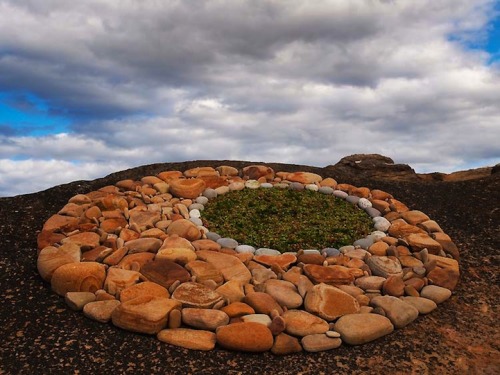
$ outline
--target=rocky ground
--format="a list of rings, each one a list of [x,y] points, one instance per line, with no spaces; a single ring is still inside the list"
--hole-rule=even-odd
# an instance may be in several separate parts
[[[498,274],[500,239],[500,173],[488,174],[491,170],[454,178],[438,177],[430,178],[416,175],[409,166],[394,164],[390,159],[377,156],[366,157],[357,155],[325,168],[277,164],[267,164],[278,171],[309,171],[347,183],[385,190],[414,209],[421,210],[439,223],[446,233],[450,235],[461,251],[461,280],[453,296],[430,315],[419,318],[405,328],[371,343],[355,347],[344,345],[332,351],[313,354],[304,352],[284,357],[275,356],[270,353],[258,354],[235,353],[219,349],[208,352],[189,351],[161,343],[155,337],[130,333],[108,324],[100,324],[68,309],[63,299],[52,292],[49,285],[43,282],[36,269],[36,235],[46,220],[76,194],[85,193],[127,178],[135,179],[167,170],[184,170],[198,166],[229,165],[240,168],[254,163],[223,161],[204,161],[144,166],[121,172],[93,181],[78,181],[34,194],[0,199],[0,225],[2,237],[0,249],[0,289],[2,304],[0,315],[3,328],[0,357],[0,373],[92,373],[105,371],[151,373],[288,373],[316,374],[321,373],[391,373],[495,374],[500,372],[500,334],[498,328],[499,287]]]

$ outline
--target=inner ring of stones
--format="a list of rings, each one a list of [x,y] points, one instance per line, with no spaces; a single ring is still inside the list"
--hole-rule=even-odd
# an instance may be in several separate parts
[[[48,219],[38,237],[39,252],[37,266],[41,277],[75,310],[83,310],[85,316],[103,323],[109,322],[125,330],[155,335],[163,342],[195,350],[211,350],[218,346],[231,350],[258,352],[270,350],[279,356],[304,350],[312,352],[335,349],[342,344],[357,345],[375,340],[409,324],[419,316],[429,313],[450,297],[459,279],[458,249],[437,223],[420,211],[413,210],[384,191],[338,183],[333,179],[306,172],[276,172],[263,164],[238,169],[228,166],[195,168],[185,171],[167,171],[139,180],[123,180],[87,194],[74,196],[59,212]],[[340,249],[309,250],[283,254],[273,249],[256,249],[210,232],[201,225],[200,216],[208,200],[222,194],[247,188],[252,189],[272,188],[305,189],[342,198],[364,210],[374,221],[374,232]]]

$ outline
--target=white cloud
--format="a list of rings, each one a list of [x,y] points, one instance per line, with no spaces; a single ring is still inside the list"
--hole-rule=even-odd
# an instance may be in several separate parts
[[[0,85],[5,92],[29,92],[40,97],[56,112],[62,112],[74,121],[70,133],[33,136],[0,135],[1,196],[55,185],[57,170],[64,167],[69,177],[83,167],[89,178],[113,169],[156,162],[202,159],[238,159],[296,163],[324,166],[352,153],[383,153],[422,172],[455,170],[499,161],[500,76],[499,65],[487,65],[488,53],[467,49],[459,42],[484,38],[484,27],[491,16],[492,1],[320,1],[173,1],[151,2],[123,1],[90,1],[74,3],[58,0],[42,1],[0,1]],[[24,183],[18,174],[28,176],[31,163],[40,163],[40,185]]]

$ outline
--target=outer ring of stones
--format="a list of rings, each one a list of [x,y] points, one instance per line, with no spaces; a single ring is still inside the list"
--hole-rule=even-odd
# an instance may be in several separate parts
[[[185,171],[167,171],[135,181],[123,180],[87,194],[74,196],[59,212],[48,219],[38,237],[39,254],[37,264],[40,275],[75,310],[83,310],[85,316],[103,323],[111,322],[124,330],[156,335],[162,342],[196,350],[212,350],[216,345],[231,350],[256,352],[269,351],[279,355],[303,351],[315,352],[334,349],[342,344],[357,345],[375,340],[409,324],[419,316],[429,313],[450,297],[459,279],[458,249],[437,223],[420,211],[412,210],[386,192],[339,183],[333,179],[306,172],[277,172],[264,165],[254,165],[238,170],[229,166],[195,168]],[[373,219],[374,231],[368,236],[340,249],[309,249],[293,253],[283,253],[270,249],[257,249],[220,236],[204,227],[200,218],[205,204],[215,196],[246,188],[273,188],[306,189],[342,198],[366,211]]]

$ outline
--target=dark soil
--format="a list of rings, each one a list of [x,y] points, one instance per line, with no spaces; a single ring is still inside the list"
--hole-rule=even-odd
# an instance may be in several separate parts
[[[0,199],[0,282],[2,338],[0,346],[0,374],[99,373],[228,374],[247,373],[270,374],[318,374],[322,373],[359,374],[369,373],[402,374],[500,374],[499,292],[500,224],[500,173],[485,178],[459,182],[427,181],[395,181],[364,178],[346,172],[341,174],[333,168],[318,168],[291,165],[267,164],[279,171],[310,171],[346,183],[385,190],[414,209],[421,210],[437,221],[456,243],[461,252],[461,280],[453,296],[429,316],[421,317],[407,327],[372,343],[354,347],[343,345],[334,351],[318,353],[301,353],[280,358],[271,354],[243,354],[218,349],[210,352],[188,351],[162,343],[154,337],[130,333],[106,324],[101,324],[84,317],[82,313],[69,310],[62,299],[50,290],[50,286],[42,281],[36,270],[36,237],[44,222],[76,194],[89,192],[126,178],[138,178],[165,170],[184,170],[198,166],[230,165],[240,168],[253,163],[222,161],[199,161],[183,163],[148,165],[113,174],[93,181],[78,181],[33,194]]]

